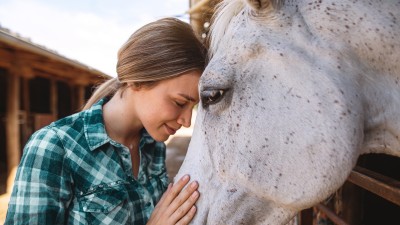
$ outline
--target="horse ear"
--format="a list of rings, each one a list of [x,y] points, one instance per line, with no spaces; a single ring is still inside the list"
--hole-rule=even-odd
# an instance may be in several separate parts
[[[270,7],[272,7],[271,0],[246,0],[249,5],[253,10],[257,11],[261,11]]]

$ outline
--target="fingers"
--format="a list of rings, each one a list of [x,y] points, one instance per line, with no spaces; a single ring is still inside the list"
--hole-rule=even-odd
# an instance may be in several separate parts
[[[158,215],[159,211],[164,211],[168,206],[169,205],[165,203],[165,200],[172,187],[172,186],[171,182],[168,186],[166,191],[162,196],[160,200],[157,205],[156,205],[152,214],[152,217]]]
[[[195,206],[192,206],[187,214],[175,224],[178,225],[186,225],[190,223],[190,222],[193,218],[195,214],[197,209],[196,208]]]
[[[182,205],[186,202],[193,203],[189,206],[192,206],[197,200],[199,193],[197,192],[198,184],[197,182],[193,182],[189,185],[182,191],[180,193],[173,201],[170,206],[174,211],[176,210]],[[188,198],[191,197],[192,197],[192,199]]]
[[[171,213],[171,217],[172,221],[178,221],[182,219],[189,211],[194,205],[198,199],[199,197],[199,193],[197,190],[198,186],[198,182],[193,182],[185,188],[174,200],[170,205],[168,210],[172,210]]]
[[[167,197],[169,192],[170,192],[170,191],[172,187],[172,183],[168,184],[167,190],[165,192],[162,196],[159,202],[159,203],[163,203]]]
[[[173,185],[171,189],[164,194],[165,195],[165,204],[170,205],[174,199],[178,196],[184,187],[189,181],[190,179],[189,175],[184,175],[178,182]]]
[[[161,220],[165,224],[174,224],[185,225],[189,223],[195,215],[196,209],[194,205],[198,199],[200,194],[197,190],[198,186],[199,186],[197,182],[193,182],[189,184],[186,188],[184,188],[188,183],[190,179],[189,175],[185,175],[177,183],[168,185],[167,191],[164,194],[155,208],[151,216],[148,224],[158,224]]]
[[[194,205],[198,199],[200,195],[198,191],[194,191],[183,203],[184,204],[179,205],[176,211],[172,214],[171,218],[175,221],[179,221],[179,223],[186,224],[190,222],[196,212],[196,206]]]

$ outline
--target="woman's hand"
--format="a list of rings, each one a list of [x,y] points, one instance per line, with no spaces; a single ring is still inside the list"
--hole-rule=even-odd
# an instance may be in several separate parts
[[[189,223],[195,215],[196,209],[195,204],[199,196],[199,192],[197,190],[199,184],[195,181],[191,183],[183,190],[184,186],[189,182],[189,175],[185,175],[175,184],[170,184],[167,190],[164,194],[155,208],[147,224],[148,225],[185,225]]]

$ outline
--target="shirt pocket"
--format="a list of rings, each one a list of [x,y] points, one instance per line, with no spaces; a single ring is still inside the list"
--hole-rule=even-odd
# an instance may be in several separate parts
[[[115,222],[120,222],[127,221],[129,217],[130,213],[127,205],[127,201],[129,197],[128,193],[123,183],[121,182],[114,182],[109,184],[102,184],[94,186],[88,189],[88,190],[78,197],[79,207],[81,212],[85,213],[86,220],[91,224],[99,224],[106,219],[111,220]]]

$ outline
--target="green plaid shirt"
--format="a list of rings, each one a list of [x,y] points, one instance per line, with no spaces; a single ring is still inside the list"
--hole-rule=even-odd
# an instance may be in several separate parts
[[[55,122],[33,134],[26,146],[17,173],[5,223],[6,225],[17,224],[126,224],[142,225],[146,224],[156,204],[168,186],[168,179],[165,164],[165,143],[156,142],[143,128],[140,144],[140,166],[137,180],[133,176],[131,158],[128,148],[114,141],[106,134],[102,114],[102,106],[107,100],[102,99],[88,110],[80,112]]]

